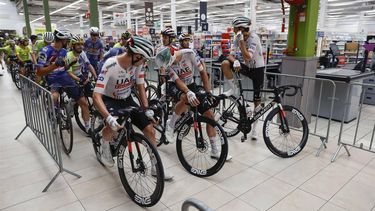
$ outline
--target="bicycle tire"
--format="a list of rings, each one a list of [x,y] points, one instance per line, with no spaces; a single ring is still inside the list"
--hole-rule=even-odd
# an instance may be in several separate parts
[[[146,92],[146,94],[148,101],[155,99],[159,99],[158,92],[157,94],[157,89],[156,87],[152,85],[148,85],[145,90]]]
[[[219,115],[220,117],[217,121],[224,130],[227,137],[233,137],[237,135],[240,131],[238,127],[238,126],[240,122],[240,105],[237,100],[234,96],[231,96],[228,98],[229,102],[227,102],[224,100],[221,101],[219,106],[215,109],[215,113]],[[233,111],[236,109],[238,111]]]
[[[123,139],[118,151],[117,158],[118,170],[121,181],[126,191],[132,200],[138,205],[142,207],[150,207],[156,204],[160,199],[163,193],[164,189],[164,172],[162,163],[159,155],[155,147],[151,144],[149,140],[139,133],[135,133],[130,136],[131,142],[132,147],[130,151],[128,147],[129,142]],[[141,149],[137,148],[140,144],[146,147],[146,153],[149,154],[151,153],[149,162],[145,163],[143,159],[145,158],[144,154],[141,162],[137,159],[136,163],[138,168],[139,163],[143,163],[140,166],[150,163],[156,168],[156,177],[151,176],[151,167],[146,166],[144,172],[136,172],[135,174],[140,173],[138,182],[142,180],[148,173],[151,177],[156,179],[155,184],[155,188],[148,192],[152,192],[147,196],[145,189],[142,193],[138,193],[132,186],[132,181],[135,180],[137,181],[137,177],[131,181],[128,181],[128,178],[134,178],[131,176],[127,176],[125,168],[125,158],[130,160],[132,156],[126,157],[125,153],[131,151],[136,151],[137,155],[142,154]],[[142,183],[146,183],[147,187],[150,188],[147,183],[151,180],[144,179]],[[132,171],[132,167],[128,165],[130,169],[129,173],[133,173]],[[134,157],[138,157],[137,156],[133,154]],[[150,181],[153,182],[153,180]]]
[[[156,99],[152,100],[149,100],[149,107],[152,108],[159,121],[158,122],[157,124],[153,124],[154,130],[155,128],[155,135],[157,147],[161,146],[165,141],[166,139],[165,133],[163,133],[165,121],[166,121],[165,117],[165,113],[166,111],[164,107],[165,106],[163,102],[161,102]]]
[[[283,105],[283,111],[278,107],[272,110],[267,116],[264,123],[263,128],[263,135],[265,143],[268,149],[274,154],[280,157],[285,158],[293,157],[302,151],[306,144],[308,139],[309,130],[307,121],[302,112],[301,112],[296,108],[292,106],[287,105]],[[291,137],[292,136],[290,131],[286,133],[282,131],[281,126],[282,125],[278,125],[278,127],[271,127],[274,125],[280,124],[280,119],[285,119],[281,113],[281,112],[285,112],[284,113],[286,117],[286,123],[290,129],[292,126],[289,124],[292,122],[298,130],[294,130],[296,134],[302,127],[302,135],[301,140],[297,141],[297,145],[290,150],[286,150],[284,151],[277,146],[273,137],[270,137],[272,133],[270,129],[276,129],[275,133],[280,135],[286,139],[288,133]],[[284,143],[285,148],[288,147],[289,143]]]
[[[207,118],[203,116],[197,116],[198,125],[202,125],[199,123],[203,123],[211,125],[212,127],[216,129],[217,134],[220,138],[221,146],[221,153],[219,159],[214,159],[210,158],[211,160],[215,160],[217,162],[213,166],[207,169],[197,168],[192,166],[188,161],[184,154],[184,151],[182,146],[183,142],[188,142],[183,140],[187,135],[189,131],[193,126],[194,122],[192,117],[186,120],[178,129],[177,134],[176,149],[180,162],[187,171],[191,174],[198,177],[208,177],[213,175],[220,171],[224,164],[225,164],[228,153],[228,143],[227,138],[223,129],[218,123],[211,119]],[[203,150],[197,149],[201,154],[204,150],[209,153],[210,153],[208,149],[209,147],[205,139],[205,145],[206,149]],[[195,138],[194,138],[193,147],[196,147]],[[209,161],[208,159],[205,160]]]
[[[60,114],[59,121],[59,126],[60,138],[62,142],[63,150],[68,156],[71,152],[73,148],[73,130],[71,117],[70,112],[67,108],[65,103],[62,98],[61,100],[60,98],[60,108],[62,113],[58,114],[59,116]],[[69,133],[69,137],[64,137],[64,136],[63,132],[66,131]]]
[[[92,141],[94,152],[97,159],[99,163],[103,166],[105,166],[103,162],[102,162],[100,158],[101,158],[100,149],[101,143],[100,145],[100,140],[102,137],[100,130],[97,132],[95,132],[91,130],[90,133],[90,134]],[[91,117],[92,118],[90,122],[92,128],[95,121],[92,119],[101,118],[100,114],[96,111],[94,111]],[[104,128],[104,125],[103,126]]]
[[[17,69],[14,74],[14,82],[17,88],[17,89],[21,90],[20,77],[20,75]]]

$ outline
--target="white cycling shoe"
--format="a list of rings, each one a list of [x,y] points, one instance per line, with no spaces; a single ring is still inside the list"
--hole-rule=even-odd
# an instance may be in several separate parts
[[[100,156],[100,160],[104,165],[108,167],[112,167],[114,166],[114,162],[110,149],[110,145],[108,141],[103,141],[105,140],[101,139]]]
[[[164,179],[165,181],[169,181],[173,179],[174,175],[173,177],[173,174],[168,171],[169,170],[164,169]],[[157,176],[156,170],[154,166],[152,166],[151,171],[151,175],[155,177]]]
[[[217,151],[216,152],[212,151],[211,152],[211,158],[215,159],[219,159],[220,157],[221,152]],[[232,156],[228,154],[226,160],[226,161],[230,161],[232,158]]]
[[[168,142],[171,144],[175,143],[176,139],[175,133],[174,132],[174,128],[170,127],[170,120],[167,120],[166,127],[165,135]]]

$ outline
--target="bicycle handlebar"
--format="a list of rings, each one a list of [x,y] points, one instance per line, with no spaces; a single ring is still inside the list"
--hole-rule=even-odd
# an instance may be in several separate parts
[[[299,89],[301,92],[301,96],[302,94],[302,89],[300,85],[299,86],[295,85],[283,85],[285,86],[276,87],[275,89],[279,91],[282,95],[283,97],[285,93],[286,96],[295,96],[297,93]],[[293,92],[291,93],[286,93],[287,90],[293,90]]]

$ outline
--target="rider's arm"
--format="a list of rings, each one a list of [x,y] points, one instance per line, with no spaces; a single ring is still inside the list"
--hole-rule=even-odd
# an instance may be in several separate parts
[[[87,66],[90,71],[92,75],[96,80],[97,77],[96,72],[93,66],[89,63]]]
[[[46,49],[42,49],[39,53],[38,55],[38,59],[37,72],[36,72],[38,76],[43,76],[48,74],[53,71],[53,70],[57,68],[57,65],[53,64],[46,66],[45,66],[47,62],[47,54]]]
[[[74,80],[78,82],[80,82],[80,78],[76,76],[73,72],[74,71],[70,71],[69,69],[68,73],[70,77]]]
[[[100,41],[101,43],[100,50],[99,48],[100,53],[100,57],[99,55],[100,61],[103,59],[104,55],[104,45],[102,41]]]
[[[210,92],[211,90],[211,83],[210,85],[208,75],[206,71],[206,70],[199,59],[193,54],[191,54],[190,59],[191,59],[193,64],[196,69],[198,69],[201,77],[202,83],[203,81],[203,86],[205,90],[205,91]]]
[[[144,83],[145,74],[143,70],[142,69],[142,65],[135,70],[135,72],[137,88],[139,95],[141,103],[144,108],[148,108],[148,101],[145,90]]]
[[[171,80],[175,83],[177,88],[182,91],[186,94],[189,90],[185,83],[179,78],[175,71],[171,68],[169,68],[169,76]]]
[[[93,94],[93,101],[94,105],[104,119],[106,119],[110,114],[107,109],[104,103],[102,98],[103,94],[94,91]]]

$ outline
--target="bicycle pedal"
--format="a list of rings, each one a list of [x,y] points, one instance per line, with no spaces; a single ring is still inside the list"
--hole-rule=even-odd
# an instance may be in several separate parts
[[[242,136],[241,138],[241,142],[245,142],[247,140],[247,136]]]

